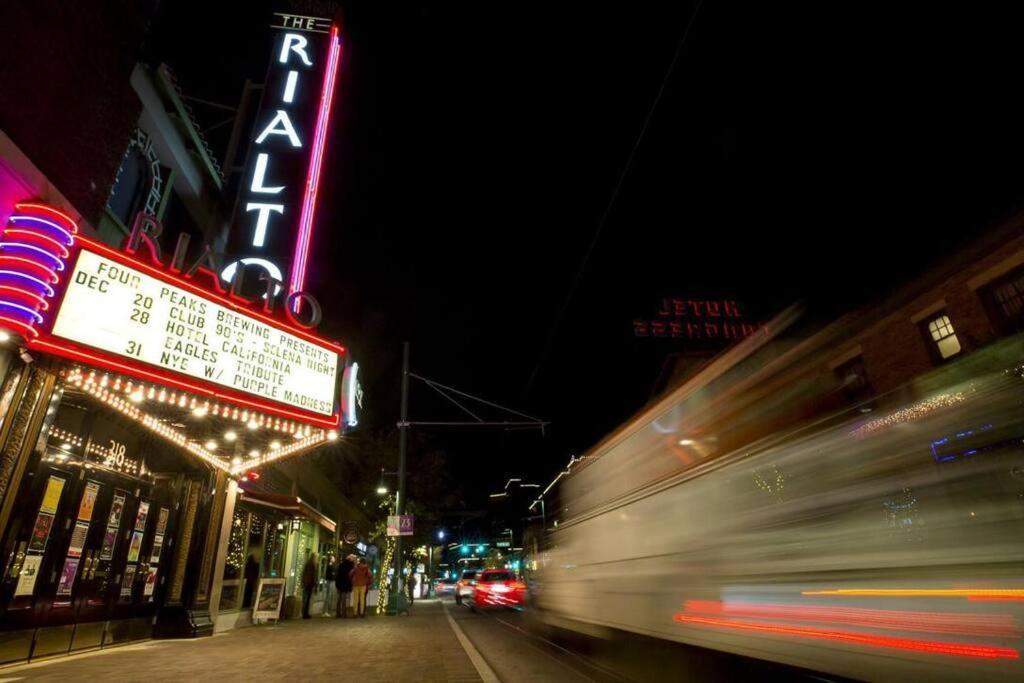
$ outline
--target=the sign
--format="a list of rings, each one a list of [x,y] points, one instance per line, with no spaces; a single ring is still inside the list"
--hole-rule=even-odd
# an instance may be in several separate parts
[[[336,413],[339,354],[337,347],[318,344],[184,288],[102,254],[83,244],[52,330],[53,335],[130,361],[129,369],[139,364],[228,389],[235,395],[249,395],[326,417]],[[166,383],[175,383],[166,373],[160,378]]]
[[[633,320],[634,336],[644,338],[684,339],[689,341],[716,342],[728,342],[742,339],[756,332],[759,328],[745,320],[739,304],[733,300],[716,300],[667,297],[661,300],[654,317]]]
[[[286,579],[260,578],[257,588],[252,617],[253,621],[272,619],[275,620],[279,619]]]
[[[496,544],[497,547],[502,548],[509,548],[512,544],[508,541],[498,541]]]
[[[387,519],[387,536],[410,536],[414,534],[414,515],[390,515]]]
[[[341,49],[338,27],[328,18],[276,13],[273,18],[274,40],[260,106],[254,122],[249,153],[228,246],[235,259],[224,268],[221,275],[229,282],[238,276],[240,265],[263,271],[265,276],[284,281],[287,269],[288,291],[302,291],[306,278],[321,169],[328,132]]]
[[[27,348],[169,387],[329,429],[337,428],[341,420],[339,374],[345,365],[344,348],[310,333],[323,315],[318,303],[307,292],[293,291],[281,306],[275,296],[251,299],[234,290],[225,291],[212,250],[207,245],[195,261],[186,264],[187,235],[182,233],[171,257],[163,260],[158,241],[160,223],[145,215],[136,220],[122,252],[78,234],[77,224],[63,212],[39,202],[18,202],[2,231],[7,274],[0,298],[0,329],[18,334]],[[274,290],[275,281],[265,282],[265,293]]]

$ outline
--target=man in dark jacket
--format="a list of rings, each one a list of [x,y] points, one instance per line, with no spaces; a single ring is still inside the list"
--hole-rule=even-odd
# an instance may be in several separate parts
[[[353,588],[351,576],[355,564],[353,555],[349,555],[341,560],[335,573],[335,584],[338,591],[338,595],[336,611],[336,617],[347,617],[347,607]]]
[[[310,552],[302,574],[303,600],[302,619],[310,619],[310,605],[313,594],[316,588],[318,571],[317,564],[317,558],[315,553]]]

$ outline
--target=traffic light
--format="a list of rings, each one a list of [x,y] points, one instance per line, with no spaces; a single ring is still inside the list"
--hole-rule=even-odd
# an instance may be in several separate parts
[[[461,554],[464,555],[468,555],[469,553],[469,549],[468,545],[464,544],[461,547]]]

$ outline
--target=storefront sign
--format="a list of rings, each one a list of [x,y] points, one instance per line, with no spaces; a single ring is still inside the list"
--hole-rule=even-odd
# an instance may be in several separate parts
[[[242,186],[235,212],[235,226],[229,239],[229,249],[237,258],[222,271],[223,278],[231,283],[239,274],[241,265],[262,270],[265,276],[283,281],[288,268],[288,292],[302,291],[305,283],[322,165],[340,59],[341,45],[338,28],[330,19],[277,13],[274,22],[275,36],[260,109],[256,117]]]
[[[341,423],[340,374],[346,365],[345,348],[307,332],[321,318],[319,304],[305,292],[292,292],[283,306],[273,298],[245,298],[239,291],[226,292],[216,271],[216,260],[208,246],[195,263],[184,263],[187,244],[180,241],[172,256],[164,260],[152,233],[144,231],[148,218],[135,226],[123,252],[77,234],[77,226],[67,215],[42,203],[20,202],[0,234],[4,246],[0,274],[0,328],[20,334],[28,348],[144,380],[324,428],[335,429]],[[275,284],[267,281],[268,293]]]
[[[339,353],[330,346],[315,344],[260,320],[94,252],[83,245],[52,329],[52,335],[164,370],[170,371],[327,417],[335,413]]]
[[[758,330],[759,326],[747,322],[739,304],[733,300],[694,299],[681,297],[665,297],[661,301],[653,318],[633,320],[634,336],[644,338],[680,339],[716,343],[726,343],[745,338]]]

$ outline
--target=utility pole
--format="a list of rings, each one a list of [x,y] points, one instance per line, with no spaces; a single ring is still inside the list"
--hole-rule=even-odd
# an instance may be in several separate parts
[[[399,429],[399,451],[398,490],[396,494],[396,515],[403,516],[406,496],[405,486],[408,421],[408,387],[410,346],[409,342],[403,342],[403,365],[401,383],[400,416]],[[400,611],[404,604],[403,596],[400,590],[401,586],[402,564],[402,536],[398,535],[396,539],[394,569],[393,594],[395,598],[396,613]]]

